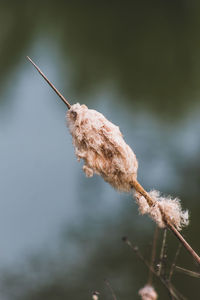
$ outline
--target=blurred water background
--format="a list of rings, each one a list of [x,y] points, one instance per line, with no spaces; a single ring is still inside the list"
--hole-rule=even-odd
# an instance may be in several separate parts
[[[115,191],[98,176],[88,180],[82,171],[82,164],[77,162],[65,120],[66,108],[26,59],[27,54],[35,61],[71,103],[80,102],[103,113],[107,118],[120,127],[128,144],[133,148],[139,161],[139,180],[147,190],[154,188],[181,198],[184,207],[189,209],[191,216],[191,224],[183,233],[195,249],[200,250],[199,225],[200,204],[199,199],[200,183],[200,5],[198,1],[147,1],[132,1],[0,1],[0,246],[0,299],[13,299],[91,299],[92,290],[98,290],[101,294],[100,299],[111,299],[110,293],[103,282],[103,278],[108,278],[119,299],[139,299],[136,292],[146,283],[148,272],[127,246],[121,242],[121,236],[126,235],[140,247],[146,258],[149,258],[154,227],[150,219],[138,215],[137,207],[131,195],[120,194]],[[189,299],[199,299],[199,280],[175,273],[173,280],[177,288]],[[196,265],[183,248],[178,265],[195,270]],[[167,245],[169,263],[177,247],[177,240],[169,233]],[[168,299],[168,295],[159,282],[154,281],[161,299]]]

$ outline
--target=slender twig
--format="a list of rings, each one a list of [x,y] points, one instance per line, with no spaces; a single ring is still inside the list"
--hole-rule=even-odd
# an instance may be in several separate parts
[[[110,290],[112,297],[113,300],[117,300],[117,298],[112,287],[110,283],[107,279],[104,279],[104,281],[109,290]]]
[[[66,105],[68,108],[69,110],[71,106],[70,104],[65,98],[56,88],[49,80],[40,69],[31,59],[31,58],[27,56],[27,58],[33,65],[39,73],[51,87],[61,99]]]
[[[178,256],[179,256],[182,245],[182,244],[179,243],[178,246],[177,251],[176,251],[174,259],[170,269],[169,276],[168,278],[169,282],[170,282],[175,268]]]
[[[181,272],[185,274],[196,278],[200,278],[200,273],[189,270],[178,266],[175,266],[175,270],[179,272]]]
[[[151,266],[148,261],[147,262],[141,253],[138,247],[138,246],[133,245],[127,237],[122,237],[122,241],[126,243],[135,253],[146,266],[148,268],[154,273],[155,273],[154,269]]]
[[[152,246],[152,250],[150,264],[151,268],[149,270],[148,280],[148,284],[151,285],[152,283],[153,274],[151,270],[152,269],[154,268],[154,264],[156,255],[156,247],[158,236],[158,226],[156,226],[154,232],[153,242]]]
[[[168,284],[170,295],[172,298],[172,299],[176,299],[187,300],[187,298],[180,293],[171,283],[168,283]]]
[[[187,250],[200,265],[200,258],[196,252],[194,250],[187,242],[180,233],[170,221],[167,217],[160,205],[159,207],[163,218],[163,220],[166,225],[173,233],[179,240]],[[27,56],[27,58],[33,65],[39,73],[51,87],[66,105],[70,110],[71,106],[70,104],[64,97],[55,87],[49,80],[35,63]],[[140,184],[136,179],[133,179],[131,183],[135,190],[145,197],[149,206],[153,206],[154,202],[150,196]]]
[[[181,300],[179,299],[185,300],[187,299],[178,292],[179,295],[177,295],[177,292],[173,285],[171,283],[169,284],[162,276],[158,275],[158,273],[152,267],[149,263],[150,262],[146,261],[142,254],[137,246],[133,245],[127,237],[123,237],[122,240],[124,242],[132,249],[137,256],[145,265],[148,269],[150,269],[153,274],[158,278],[168,291],[176,300]]]
[[[167,230],[168,229],[164,228],[163,237],[162,245],[161,247],[160,258],[158,271],[158,275],[160,276],[162,272],[163,263],[165,251],[166,240],[167,234]]]

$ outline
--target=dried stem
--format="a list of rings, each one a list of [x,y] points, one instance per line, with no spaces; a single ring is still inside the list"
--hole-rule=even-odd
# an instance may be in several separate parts
[[[27,55],[27,58],[33,65],[40,74],[51,87],[61,99],[66,105],[68,108],[69,110],[71,106],[70,104],[64,97],[56,88],[49,80],[40,69],[31,59],[31,57],[30,59]]]
[[[171,283],[168,283],[168,284],[170,295],[172,298],[172,300],[176,299],[187,300],[189,300],[181,294]]]
[[[200,278],[200,273],[189,270],[178,266],[175,266],[175,270],[177,271],[185,274],[196,278]]]
[[[113,300],[117,300],[117,298],[112,287],[110,283],[107,279],[104,279],[105,284],[106,284],[109,289],[111,293],[112,297]]]
[[[170,221],[166,216],[161,207],[159,207],[160,210],[164,221],[166,225],[178,239],[190,254],[196,261],[199,265],[200,263],[200,258],[196,252],[194,250],[183,237],[180,233]],[[133,179],[132,184],[136,191],[143,195],[147,201],[147,202],[150,207],[153,206],[154,203],[151,197],[150,196],[140,184],[138,181]]]
[[[198,255],[193,249],[186,241],[180,233],[170,221],[165,214],[162,208],[160,207],[158,208],[160,209],[163,219],[163,220],[166,224],[166,225],[173,233],[179,240],[187,250],[200,265],[200,258]],[[55,87],[49,80],[35,63],[27,56],[27,58],[33,65],[39,73],[51,87],[66,105],[70,110],[71,106],[70,104],[64,97]],[[136,179],[133,179],[131,184],[135,189],[138,192],[145,197],[149,206],[153,206],[154,202],[150,196],[140,184]]]
[[[150,264],[151,268],[149,269],[148,284],[151,285],[152,283],[153,274],[151,270],[152,269],[154,268],[154,264],[156,255],[156,247],[158,236],[159,230],[157,224],[154,231],[154,234],[152,248],[151,259]]]
[[[145,259],[137,246],[133,245],[127,237],[123,237],[122,240],[123,241],[132,249],[137,256],[146,266],[161,282],[172,296],[177,300],[183,299],[181,300],[186,300],[185,297],[180,294],[180,292],[178,292],[172,284],[167,281],[160,275],[158,275],[158,273],[152,267]]]
[[[168,279],[170,283],[175,267],[176,267],[176,265],[177,259],[180,253],[180,252],[182,245],[183,244],[179,243],[175,256],[172,264],[170,270],[169,274],[169,278]]]
[[[148,262],[148,260],[147,262],[141,253],[138,247],[138,246],[133,245],[128,239],[127,237],[122,237],[122,241],[126,243],[137,255],[140,259],[146,266],[146,267],[150,269],[152,273],[155,273],[155,271]]]
[[[165,252],[166,240],[167,234],[167,230],[168,229],[164,228],[163,236],[162,247],[161,245],[160,259],[159,264],[158,275],[160,276],[162,272],[163,263]]]

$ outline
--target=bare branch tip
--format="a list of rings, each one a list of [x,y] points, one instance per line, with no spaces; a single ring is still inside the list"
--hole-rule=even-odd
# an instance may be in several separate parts
[[[27,59],[32,63],[35,68],[39,71],[39,68],[38,67],[29,56],[26,56]]]
[[[40,69],[33,61],[29,56],[26,56],[26,57],[36,69],[49,85],[55,92],[65,104],[68,108],[69,110],[71,107],[71,105],[65,98],[56,88],[45,75]]]

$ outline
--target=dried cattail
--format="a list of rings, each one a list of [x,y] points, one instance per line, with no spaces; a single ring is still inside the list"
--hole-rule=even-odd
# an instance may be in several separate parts
[[[87,177],[92,177],[94,173],[100,175],[108,182],[117,189],[121,191],[129,191],[133,187],[132,183],[137,177],[137,173],[138,163],[135,155],[129,146],[125,142],[118,126],[116,126],[109,121],[100,113],[94,110],[88,109],[87,106],[78,103],[71,106],[67,113],[67,122],[70,132],[72,135],[76,155],[79,160],[83,159],[85,163],[83,169]],[[145,197],[136,191],[136,198],[139,205],[140,214],[144,214],[148,213],[155,222],[162,228],[166,227],[166,219],[172,223],[179,230],[188,224],[188,211],[182,211],[179,198],[173,199],[169,197],[161,197],[159,192],[155,191],[151,191],[149,194],[153,202],[150,206]],[[165,220],[163,218],[164,214]]]
[[[173,199],[171,196],[165,197],[161,196],[159,191],[153,190],[148,193],[153,201],[153,205],[151,206],[150,207],[146,200],[143,196],[136,192],[135,193],[135,197],[137,202],[139,206],[139,210],[142,215],[145,214],[149,214],[151,218],[155,221],[160,228],[165,228],[166,224],[163,219],[163,213],[166,219],[178,229],[176,230],[181,230],[182,228],[183,227],[188,225],[189,223],[188,215],[188,211],[183,211],[181,207],[180,200],[177,198]]]
[[[100,175],[114,187],[121,191],[130,191],[131,188],[135,188],[136,191],[145,198],[149,207],[155,206],[154,201],[137,180],[137,173],[138,163],[135,155],[128,145],[124,141],[121,133],[118,127],[109,122],[103,115],[93,110],[89,110],[85,105],[76,104],[72,106],[68,101],[56,88],[49,80],[36,64],[27,56],[27,58],[65,104],[68,108],[67,118],[70,131],[73,137],[73,142],[76,150],[76,154],[79,159],[83,158],[85,162],[84,170],[87,176],[91,177],[95,173]],[[160,204],[156,204],[160,211],[162,220],[160,223],[164,226],[165,223],[197,262],[200,264],[200,257],[177,230],[176,227],[178,228],[188,223],[188,214],[187,212],[179,214],[181,221],[175,225],[169,220]],[[164,205],[163,201],[163,205],[166,212],[171,211],[168,204]],[[147,211],[147,209],[143,207],[143,211]],[[145,203],[142,199],[139,201]],[[153,212],[152,215],[157,213]]]
[[[116,126],[109,121],[100,113],[94,110],[86,108],[88,107],[78,103],[71,106],[67,113],[67,123],[71,134],[72,134],[75,151],[77,157],[84,160],[85,164],[83,167],[86,176],[91,177],[95,173],[102,176],[106,182],[110,183],[112,186],[121,191],[130,191],[132,187],[132,180],[137,178],[138,163],[135,155],[129,146],[125,142],[118,126]]]
[[[153,286],[146,284],[148,285],[146,285],[141,289],[140,289],[138,293],[142,300],[155,300],[159,297],[158,296],[154,288],[153,287]]]

